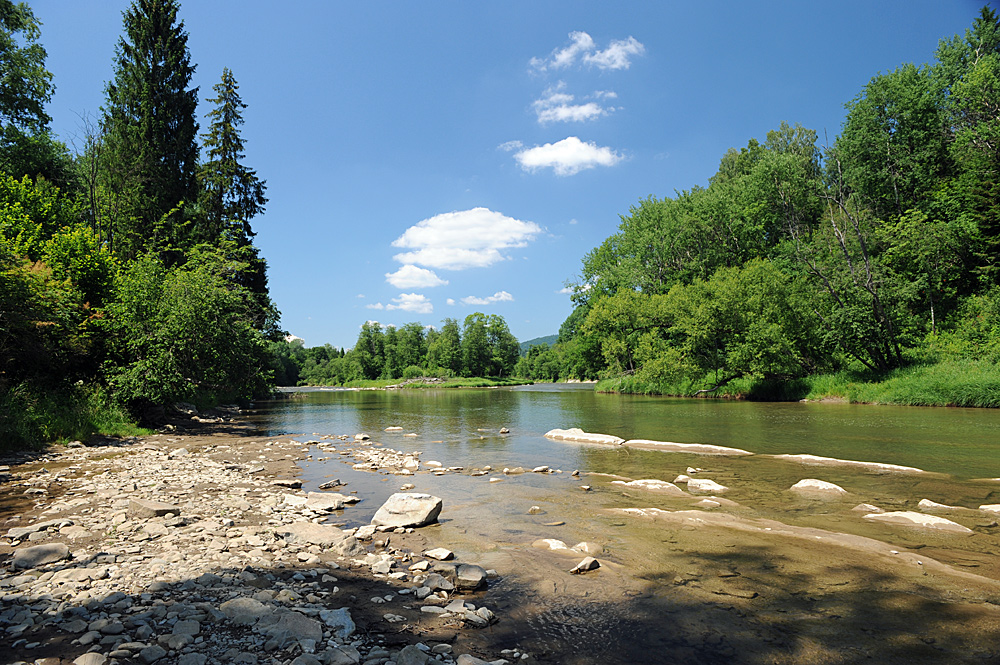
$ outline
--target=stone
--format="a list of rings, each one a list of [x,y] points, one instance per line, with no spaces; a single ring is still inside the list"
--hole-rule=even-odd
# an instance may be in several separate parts
[[[851,509],[853,512],[872,513],[885,513],[884,509],[874,505],[866,503],[861,503]]]
[[[599,568],[601,566],[595,558],[587,556],[582,560],[572,569],[569,572],[573,574],[578,574]]]
[[[654,450],[665,452],[676,452],[706,455],[726,455],[733,456],[752,455],[753,453],[746,450],[735,448],[705,444],[680,443],[642,439],[626,440],[622,445],[631,448]]]
[[[433,548],[435,549],[428,550],[423,553],[424,556],[430,558],[442,561],[452,559],[454,556],[453,552],[445,548]]]
[[[435,521],[440,513],[443,503],[441,499],[428,494],[416,493],[397,493],[390,496],[388,500],[381,506],[372,519],[370,523],[381,526],[404,527],[420,527]]]
[[[317,511],[330,511],[343,509],[347,503],[355,502],[343,495],[336,493],[326,493],[308,492],[305,499],[304,508]]]
[[[179,657],[177,661],[177,665],[205,665],[208,657],[204,654],[192,653],[186,654]]]
[[[551,439],[587,443],[610,445],[620,445],[624,443],[624,439],[610,435],[586,432],[579,428],[557,429],[549,430],[544,436]]]
[[[832,497],[843,496],[849,493],[838,485],[828,482],[816,479],[809,478],[800,480],[789,488],[789,491],[795,492],[802,495],[808,495]]]
[[[290,665],[322,665],[322,661],[315,657],[309,654],[303,654],[291,661]]]
[[[555,539],[550,539],[538,539],[532,542],[532,547],[542,549],[546,549],[554,551],[565,551],[570,549],[563,541]]]
[[[127,513],[130,517],[141,518],[151,518],[164,516],[171,513],[178,516],[181,512],[179,507],[175,505],[162,502],[134,498],[129,501]]]
[[[675,496],[688,496],[685,492],[674,484],[669,482],[655,479],[641,479],[626,482],[616,480],[611,483],[626,487],[642,489]]]
[[[72,661],[72,665],[105,665],[108,661],[107,657],[102,654],[94,652],[81,655]]]
[[[355,632],[356,626],[351,616],[349,608],[346,607],[335,610],[320,610],[319,615],[325,625],[332,629],[335,637],[342,640],[346,639]]]
[[[147,664],[147,665],[155,662],[167,655],[168,651],[158,645],[152,645],[143,649],[139,653],[139,657],[142,662]]]
[[[462,654],[457,658],[456,665],[491,665],[490,662],[473,656],[468,654]]]
[[[197,636],[200,632],[201,626],[199,621],[195,620],[183,620],[177,622],[174,626],[172,632],[175,635],[184,635]]]
[[[313,545],[328,548],[339,545],[348,539],[354,540],[353,536],[346,534],[340,528],[305,521],[301,521],[275,527],[275,535],[289,543]]]
[[[432,591],[440,590],[447,591],[452,591],[455,587],[453,583],[438,573],[430,573],[424,582],[424,586]]]
[[[50,543],[23,548],[19,548],[13,553],[12,564],[14,569],[29,569],[70,558],[71,554],[68,546],[62,543]]]
[[[240,597],[225,602],[220,605],[219,609],[229,620],[238,625],[253,625],[261,618],[270,614],[272,610],[256,599],[244,597]]]
[[[918,508],[924,512],[948,512],[963,511],[968,509],[957,506],[952,506],[935,502],[927,499],[921,499],[918,503]]]
[[[1000,513],[1000,504],[984,504],[979,506],[979,510],[981,511],[993,513]]]
[[[357,441],[365,441],[370,439],[370,435],[363,433],[359,433],[354,435],[354,440]]]
[[[431,659],[427,654],[414,645],[408,645],[401,650],[398,655],[394,658],[396,665],[427,665]]]
[[[800,462],[809,465],[848,466],[878,472],[915,473],[923,474],[928,472],[918,468],[891,464],[839,459],[806,454],[782,454],[773,456],[774,458]]]
[[[485,569],[477,565],[471,564],[460,564],[456,572],[455,586],[460,590],[474,590],[485,584],[487,576]]]
[[[595,555],[603,553],[604,549],[601,545],[591,542],[584,541],[575,545],[571,548],[573,551],[591,555]]]
[[[308,640],[315,642],[322,640],[323,634],[322,624],[318,621],[310,618],[296,611],[288,610],[265,618],[257,625],[263,633],[277,642],[278,648],[297,642],[301,643]]]
[[[356,665],[361,662],[361,656],[359,652],[355,647],[347,646],[334,646],[326,651],[323,655],[325,665]]]
[[[687,484],[688,490],[693,494],[721,494],[727,492],[729,488],[709,479],[691,479]]]
[[[861,517],[865,519],[939,531],[960,534],[972,534],[972,530],[953,521],[943,518],[910,511],[892,511],[879,514],[866,514]]]

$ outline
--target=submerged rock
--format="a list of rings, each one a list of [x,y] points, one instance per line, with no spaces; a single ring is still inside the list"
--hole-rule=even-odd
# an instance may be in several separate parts
[[[621,444],[627,447],[654,450],[665,452],[676,452],[706,455],[729,455],[733,456],[752,455],[751,451],[729,447],[706,444],[680,443],[642,439],[630,439]]]
[[[789,491],[795,492],[803,495],[824,496],[842,496],[849,493],[841,487],[833,483],[816,479],[810,478],[808,479],[802,479],[789,488]]]
[[[943,518],[910,511],[893,511],[879,514],[864,514],[863,519],[904,525],[914,527],[954,533],[968,534],[974,531],[953,521]]]
[[[721,494],[727,492],[729,488],[709,479],[690,479],[687,484],[689,491],[694,494]]]
[[[551,430],[545,434],[545,437],[550,439],[599,444],[612,445],[620,445],[624,443],[624,439],[611,435],[595,433],[588,433],[579,428],[560,429],[556,428]]]
[[[626,487],[643,489],[656,492],[678,496],[688,496],[685,492],[674,484],[669,482],[655,479],[641,479],[627,482],[623,481],[612,481],[612,484],[621,485]]]

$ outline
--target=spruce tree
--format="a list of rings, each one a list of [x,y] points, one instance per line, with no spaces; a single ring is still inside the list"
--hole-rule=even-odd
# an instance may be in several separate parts
[[[111,195],[126,202],[115,221],[114,250],[128,260],[153,248],[171,257],[171,250],[184,249],[190,242],[185,222],[197,194],[196,172],[198,159],[196,110],[197,88],[189,88],[195,68],[191,63],[183,21],[178,20],[179,3],[175,0],[133,0],[131,7],[123,13],[124,31],[116,49],[114,80],[107,85],[102,127],[106,144],[107,184]]]
[[[244,123],[242,112],[247,107],[238,93],[239,86],[230,69],[224,68],[220,82],[213,87],[217,97],[207,100],[217,106],[207,115],[211,121],[208,133],[203,135],[203,144],[209,160],[200,168],[199,179],[202,185],[202,211],[204,218],[200,234],[202,241],[215,242],[220,235],[233,239],[241,246],[249,245],[254,234],[249,220],[263,212],[267,200],[265,196],[265,182],[257,177],[255,170],[246,167],[240,161],[245,158],[243,141],[238,127]]]

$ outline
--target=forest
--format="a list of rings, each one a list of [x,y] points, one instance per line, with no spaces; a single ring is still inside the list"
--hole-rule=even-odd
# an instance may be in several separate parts
[[[842,131],[830,145],[820,145],[815,131],[786,123],[724,155],[708,186],[640,200],[622,217],[618,231],[585,256],[580,276],[574,285],[574,309],[551,348],[535,347],[518,364],[517,373],[531,379],[601,378],[603,390],[681,395],[728,395],[760,399],[843,398],[855,401],[1000,407],[1000,204],[1000,26],[996,14],[985,6],[965,34],[942,39],[929,65],[907,64],[873,77],[847,105]]]
[[[52,134],[46,108],[54,91],[37,20],[28,4],[0,0],[0,124],[0,445],[21,446],[88,436],[92,432],[129,433],[138,421],[157,423],[164,406],[181,400],[206,405],[246,400],[271,393],[273,382],[271,344],[280,339],[277,311],[268,294],[266,264],[253,244],[252,220],[264,210],[266,185],[244,162],[243,104],[233,72],[225,68],[209,96],[208,126],[200,129],[196,116],[199,90],[191,85],[194,68],[176,0],[136,0],[123,15],[123,30],[114,52],[114,77],[107,85],[100,116],[87,121],[85,144],[75,155]]]
[[[942,39],[928,65],[906,64],[873,77],[847,104],[841,133],[828,145],[812,130],[788,122],[724,155],[706,186],[638,200],[622,217],[617,231],[585,256],[573,289],[573,307],[554,344],[533,346],[522,353],[502,316],[478,313],[437,326],[363,324],[353,349],[305,348],[279,328],[279,312],[269,296],[266,262],[255,246],[252,224],[267,205],[266,182],[245,161],[242,100],[235,74],[225,68],[205,100],[213,106],[201,128],[195,115],[200,92],[191,82],[195,70],[177,0],[134,0],[124,15],[99,116],[84,119],[85,141],[73,152],[52,133],[46,108],[55,90],[37,20],[27,3],[0,2],[0,302],[0,446],[20,446],[85,437],[96,431],[124,434],[162,419],[165,407],[180,400],[208,406],[269,396],[275,385],[332,384],[429,376],[537,380],[600,379],[600,390],[673,395],[789,399],[831,398],[882,403],[1000,406],[1000,21],[985,7],[964,34]]]

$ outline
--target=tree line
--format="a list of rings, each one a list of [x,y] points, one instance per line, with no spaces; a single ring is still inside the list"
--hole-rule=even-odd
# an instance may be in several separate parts
[[[0,443],[21,445],[121,426],[135,417],[155,417],[157,407],[182,399],[203,404],[243,400],[269,393],[271,380],[269,343],[279,338],[278,312],[268,295],[266,265],[253,243],[252,220],[265,210],[266,182],[244,163],[243,103],[233,71],[224,69],[208,100],[213,106],[202,131],[196,117],[199,90],[190,83],[195,70],[177,0],[135,0],[123,14],[123,31],[114,51],[114,69],[99,116],[86,122],[84,145],[74,154],[52,134],[46,108],[55,88],[46,67],[39,23],[27,4],[0,0],[0,68],[4,73],[0,101]]]
[[[342,385],[355,381],[383,379],[405,379],[421,377],[510,377],[518,360],[519,345],[502,316],[476,312],[466,317],[461,328],[455,319],[445,318],[440,329],[413,322],[397,327],[370,321],[363,324],[354,347],[347,351],[327,345],[307,348],[298,340],[272,345],[275,353],[274,367],[277,385]]]
[[[841,133],[831,145],[819,146],[815,131],[786,123],[742,148],[727,151],[709,184],[661,198],[650,196],[631,207],[615,233],[585,256],[573,298],[575,307],[553,348],[534,348],[518,367],[523,376],[545,379],[615,377],[619,389],[680,394],[714,393],[736,380],[784,382],[815,373],[854,370],[876,376],[910,365],[956,359],[1000,361],[1000,121],[1000,24],[994,11],[984,7],[965,34],[941,40],[931,64],[908,64],[873,77],[849,103]]]

